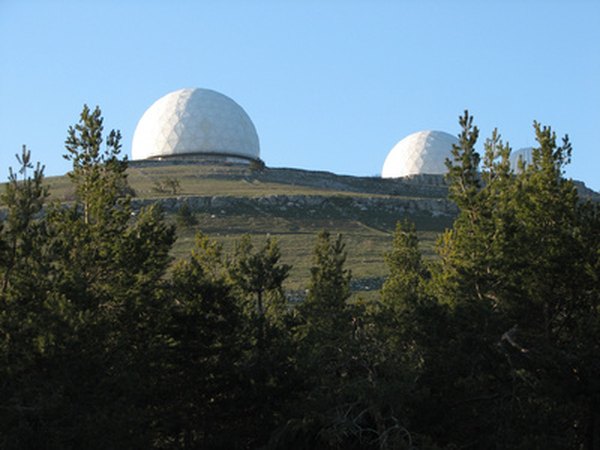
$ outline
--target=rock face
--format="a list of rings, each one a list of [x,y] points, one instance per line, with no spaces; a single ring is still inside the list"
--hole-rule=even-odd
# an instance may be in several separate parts
[[[314,171],[286,168],[268,168],[261,170],[252,170],[247,165],[223,164],[182,159],[166,161],[131,161],[130,166],[138,169],[182,165],[198,167],[198,178],[268,183],[315,188],[324,192],[313,195],[289,195],[237,196],[229,194],[206,196],[183,196],[167,198],[133,199],[133,206],[138,208],[158,201],[167,213],[174,213],[185,203],[195,211],[213,214],[238,214],[242,213],[304,218],[317,217],[366,220],[373,217],[394,218],[405,216],[437,218],[451,220],[457,212],[455,205],[447,199],[448,189],[443,175],[416,175],[394,179],[338,175],[323,171]],[[575,182],[583,198],[599,199],[600,195],[586,188],[582,182]]]
[[[339,175],[323,171],[314,171],[286,168],[268,168],[261,170],[253,170],[246,165],[234,164],[224,164],[214,161],[198,161],[183,159],[165,161],[129,161],[130,167],[140,169],[182,165],[198,167],[199,174],[198,178],[270,183],[315,188],[324,192],[313,195],[291,195],[279,194],[256,196],[215,195],[148,198],[134,198],[131,203],[136,209],[158,202],[167,213],[174,213],[185,203],[195,211],[213,214],[258,214],[291,217],[331,217],[363,220],[374,217],[395,218],[406,216],[451,220],[457,212],[455,205],[447,199],[448,189],[443,175],[416,175],[394,179],[383,179],[378,176],[366,177]],[[586,187],[583,182],[574,181],[582,199],[600,201],[600,194]],[[6,217],[6,211],[0,206],[0,218]]]
[[[399,197],[318,196],[310,195],[271,195],[258,197],[210,196],[192,196],[155,199],[134,199],[132,203],[137,208],[159,202],[166,213],[174,213],[185,203],[194,210],[209,213],[257,213],[291,217],[313,215],[321,217],[327,217],[333,214],[337,217],[358,218],[375,214],[390,214],[396,217],[404,215],[426,214],[432,217],[453,217],[456,213],[456,207],[448,200],[441,198],[422,198],[410,199]]]
[[[302,186],[326,190],[381,195],[420,197],[447,197],[447,186],[442,175],[428,175],[424,174],[395,179],[384,179],[378,176],[368,177],[341,175],[323,171],[315,171],[287,168],[268,168],[258,171],[253,171],[246,166],[233,164],[225,165],[220,164],[216,161],[198,161],[179,159],[158,161],[129,161],[129,167],[140,169],[182,165],[198,167],[199,177],[209,179],[257,181],[292,186]]]
[[[158,165],[167,166],[185,165],[189,166],[196,165],[202,172],[202,177],[212,179],[245,180],[249,182],[255,181],[266,182],[294,186],[302,186],[348,193],[373,194],[379,195],[424,198],[447,198],[448,188],[443,175],[422,174],[393,179],[385,179],[378,176],[366,177],[339,175],[324,171],[315,171],[287,168],[268,168],[258,171],[253,171],[246,165],[229,164],[225,166],[218,161],[198,161],[182,159],[173,159],[162,161],[130,161],[129,165],[133,168],[152,168]],[[586,187],[583,182],[574,180],[580,196],[584,199],[600,201],[600,194]]]
[[[294,169],[284,168],[280,169],[269,169],[253,176],[260,181],[303,186],[341,191],[371,194],[411,196],[420,197],[447,197],[447,186],[442,175],[416,175],[395,179],[385,179],[378,177],[365,177],[338,175],[329,172],[315,171],[309,171]]]
[[[213,164],[201,167],[202,178],[267,183],[315,188],[324,191],[313,195],[279,194],[256,196],[217,195],[209,196],[182,196],[169,198],[147,199],[133,199],[133,205],[138,208],[158,201],[166,212],[174,212],[185,203],[194,210],[214,214],[233,213],[268,214],[277,216],[296,217],[314,216],[362,219],[366,217],[388,215],[395,217],[406,215],[423,215],[431,217],[453,217],[456,213],[456,208],[447,198],[447,187],[442,175],[419,175],[397,179],[383,179],[379,177],[361,177],[338,175],[327,172],[283,168],[252,171],[247,168],[233,165],[219,168]],[[151,167],[154,162],[133,162],[131,166],[139,168]],[[164,161],[159,164],[177,165],[185,163],[182,161]]]

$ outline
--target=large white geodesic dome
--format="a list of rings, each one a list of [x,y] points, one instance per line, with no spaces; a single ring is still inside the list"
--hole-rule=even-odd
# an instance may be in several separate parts
[[[511,167],[514,172],[519,172],[519,160],[523,160],[526,166],[532,163],[533,153],[533,147],[525,147],[510,153],[510,157]]]
[[[132,145],[132,160],[138,160],[209,155],[230,156],[250,160],[259,159],[259,139],[253,123],[242,107],[230,98],[220,93],[211,90],[195,88],[178,90],[163,96],[148,108],[139,121],[134,134]]]
[[[450,158],[453,144],[458,144],[458,139],[450,134],[440,131],[419,131],[408,136],[397,143],[388,154],[383,165],[382,174],[382,178],[395,178],[418,174],[443,174],[448,171],[445,164],[446,158]]]

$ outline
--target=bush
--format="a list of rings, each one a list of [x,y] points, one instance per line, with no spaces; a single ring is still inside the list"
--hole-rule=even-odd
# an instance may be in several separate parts
[[[195,213],[186,200],[181,205],[176,212],[176,220],[179,225],[184,226],[195,226],[198,222]]]

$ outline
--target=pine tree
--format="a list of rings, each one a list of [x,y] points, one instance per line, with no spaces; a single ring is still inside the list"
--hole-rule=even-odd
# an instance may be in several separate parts
[[[73,205],[53,204],[41,211],[45,190],[41,185],[41,169],[34,171],[34,179],[9,183],[8,206],[20,219],[22,233],[26,231],[27,238],[13,239],[18,248],[11,270],[2,272],[7,294],[2,329],[11,340],[5,348],[5,398],[10,406],[3,421],[3,444],[31,448],[83,448],[149,447],[152,434],[147,425],[151,419],[158,359],[166,344],[161,328],[165,305],[161,298],[162,281],[170,259],[168,254],[174,239],[173,228],[165,225],[160,211],[154,206],[134,215],[126,194],[126,162],[118,158],[120,146],[118,132],[111,132],[107,140],[107,149],[102,152],[102,119],[98,108],[92,113],[85,107],[79,125],[70,128],[67,143],[68,157],[74,164],[72,175],[77,197]],[[29,155],[24,153],[20,163],[29,168]]]
[[[167,295],[171,303],[166,331],[170,344],[165,356],[167,364],[161,374],[161,396],[163,402],[156,414],[160,441],[182,448],[228,448],[243,447],[248,431],[245,424],[251,419],[245,416],[244,398],[246,394],[242,363],[246,339],[246,328],[242,302],[236,298],[223,270],[216,269],[224,266],[219,245],[202,235],[197,235],[196,245],[190,258],[179,262],[174,268]]]
[[[282,410],[288,405],[296,390],[297,374],[294,358],[295,347],[291,338],[290,327],[291,314],[283,292],[283,284],[287,277],[291,266],[281,263],[281,255],[278,242],[269,236],[259,248],[254,248],[250,236],[246,235],[237,243],[233,259],[229,265],[229,275],[237,296],[245,302],[245,316],[248,327],[246,343],[248,347],[243,359],[243,376],[247,385],[245,391],[244,402],[240,402],[240,407],[245,409],[247,416],[253,418],[247,422],[253,431],[249,433],[252,437],[249,441],[254,446],[266,443],[272,430],[278,426],[281,419]]]
[[[36,371],[51,349],[54,338],[52,323],[51,301],[45,276],[48,268],[44,261],[46,234],[45,222],[42,211],[48,190],[44,183],[43,167],[37,164],[31,176],[28,169],[33,169],[30,152],[24,145],[21,155],[16,155],[20,168],[16,173],[11,168],[2,201],[7,213],[0,221],[0,344],[0,430],[0,448],[42,446],[45,442],[37,434],[40,430],[39,420],[48,409],[48,398],[40,393],[39,376]]]
[[[122,146],[120,142],[121,136],[119,131],[111,130],[106,140],[106,147],[102,149],[104,127],[100,108],[96,107],[92,112],[88,106],[84,105],[79,122],[68,129],[68,136],[65,142],[67,152],[63,157],[73,163],[73,170],[68,174],[75,185],[76,194],[83,207],[84,222],[87,224],[93,222],[101,222],[106,219],[105,214],[115,214],[114,206],[122,200],[123,194],[127,189],[126,178],[127,160],[119,158]]]
[[[460,211],[452,229],[444,234],[439,245],[440,260],[434,267],[432,280],[427,289],[441,304],[450,307],[440,319],[439,329],[444,331],[437,340],[422,339],[427,353],[435,353],[443,364],[428,356],[422,380],[435,379],[445,385],[438,398],[454,414],[444,417],[431,417],[428,426],[445,441],[465,444],[478,435],[478,446],[500,445],[512,448],[548,447],[557,448],[581,445],[597,422],[597,405],[574,394],[584,389],[588,399],[595,398],[598,392],[579,375],[587,367],[598,367],[598,362],[586,351],[579,352],[573,345],[572,336],[579,336],[587,348],[596,346],[581,334],[597,316],[597,298],[589,295],[594,278],[590,276],[597,244],[589,231],[598,223],[592,207],[581,205],[572,182],[563,178],[564,164],[570,160],[571,147],[567,137],[559,147],[550,128],[534,124],[539,147],[534,150],[533,164],[512,174],[508,160],[510,149],[495,132],[486,143],[482,172],[477,174],[478,156],[474,150],[475,138],[470,117],[466,114],[461,120],[463,132],[449,167],[450,194]],[[438,432],[432,428],[435,422],[441,426]]]
[[[347,255],[342,235],[338,235],[334,240],[328,232],[323,231],[318,235],[313,254],[313,265],[310,270],[311,276],[306,300],[303,306],[303,312],[310,328],[326,333],[330,330],[336,333],[336,325],[348,326],[346,302],[350,296],[350,288],[351,272],[344,267]]]
[[[415,229],[414,224],[400,222],[396,225],[392,245],[392,250],[383,256],[390,273],[382,288],[381,295],[383,304],[394,310],[401,310],[411,306],[422,292],[424,280],[428,275],[418,245],[418,240]]]
[[[230,276],[234,283],[243,293],[255,297],[252,301],[254,313],[260,319],[270,312],[272,316],[281,314],[284,301],[283,290],[283,284],[289,273],[291,266],[280,263],[281,253],[277,241],[268,236],[264,245],[255,252],[249,235],[244,235],[237,244],[235,252],[235,257],[230,269]],[[265,296],[269,296],[268,300]]]
[[[279,446],[298,446],[326,448],[342,444],[345,439],[343,430],[337,428],[336,422],[344,406],[343,392],[345,391],[344,381],[351,370],[351,351],[355,322],[354,307],[346,303],[350,296],[350,286],[351,272],[345,268],[346,255],[345,246],[341,234],[334,238],[328,232],[324,231],[318,234],[313,254],[313,264],[310,270],[311,275],[306,301],[298,308],[299,324],[295,327],[298,346],[298,360],[302,377],[302,385],[298,386],[300,390],[300,399],[294,415],[277,435]]]
[[[27,264],[35,261],[35,241],[42,232],[43,222],[38,219],[48,194],[48,188],[43,184],[44,168],[38,162],[30,177],[27,170],[33,169],[30,152],[24,145],[21,155],[15,155],[20,165],[18,173],[13,172],[12,168],[9,169],[9,177],[5,192],[2,196],[2,202],[7,208],[7,216],[0,229],[1,234],[0,247],[2,266],[0,270],[0,287],[2,294],[6,294],[11,284],[11,278],[16,283],[18,278],[29,278]],[[19,174],[23,177],[19,181]]]

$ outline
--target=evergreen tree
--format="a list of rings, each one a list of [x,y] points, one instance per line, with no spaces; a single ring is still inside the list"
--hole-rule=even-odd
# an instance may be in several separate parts
[[[600,212],[599,205],[579,200],[574,184],[563,176],[572,153],[567,136],[559,145],[552,129],[533,123],[538,144],[531,164],[510,171],[510,148],[495,130],[485,143],[482,157],[475,149],[479,132],[468,112],[459,120],[463,131],[448,163],[449,194],[460,210],[453,227],[440,237],[437,260],[424,262],[413,225],[398,224],[389,253],[384,256],[390,272],[377,302],[350,301],[350,271],[345,268],[346,252],[342,237],[323,232],[316,241],[306,301],[295,309],[286,304],[282,287],[291,267],[282,263],[278,242],[269,238],[258,248],[245,236],[229,259],[219,244],[198,233],[192,255],[168,271],[174,232],[157,206],[134,211],[129,201],[125,159],[120,159],[120,134],[113,130],[104,142],[101,110],[84,107],[79,123],[69,129],[66,144],[76,196],[74,203],[44,205],[48,192],[43,180],[43,167],[33,165],[27,148],[18,156],[19,170],[10,170],[2,201],[6,213],[0,219],[0,442],[2,448],[304,448],[390,449],[395,448],[598,448],[600,439]]]
[[[347,304],[350,294],[349,285],[352,273],[344,267],[347,255],[341,234],[334,238],[327,232],[323,231],[318,235],[313,254],[313,265],[310,270],[311,276],[306,300],[299,308],[299,324],[295,327],[299,350],[299,363],[303,379],[301,390],[302,401],[292,417],[276,436],[279,447],[306,448],[330,448],[342,445],[346,438],[344,426],[339,426],[338,420],[342,418],[346,404],[344,381],[351,371],[352,361],[351,350],[354,330],[356,325],[353,306]]]
[[[449,167],[450,196],[461,209],[452,229],[445,233],[439,244],[440,258],[428,288],[442,305],[450,306],[439,323],[442,332],[438,340],[422,340],[427,356],[421,381],[429,385],[444,384],[435,401],[453,414],[432,417],[422,423],[438,441],[460,445],[476,442],[479,447],[499,446],[507,448],[562,448],[582,445],[597,420],[597,409],[592,401],[585,401],[575,393],[585,389],[588,400],[598,394],[579,374],[586,367],[597,367],[597,360],[586,352],[579,353],[573,346],[572,336],[582,336],[588,349],[592,342],[580,334],[597,316],[597,298],[588,295],[594,279],[590,275],[596,249],[591,233],[583,232],[597,226],[597,217],[579,202],[573,183],[562,177],[564,164],[569,160],[571,149],[567,137],[559,147],[551,129],[534,124],[539,147],[534,150],[534,163],[515,174],[510,172],[508,160],[510,149],[495,132],[487,142],[481,175],[476,172],[479,158],[473,148],[476,138],[469,115],[460,119],[464,130]]]
[[[428,372],[424,370],[424,362],[435,361],[440,357],[439,347],[448,337],[447,329],[448,313],[446,305],[440,303],[429,293],[430,271],[418,247],[418,240],[414,225],[405,221],[398,223],[394,232],[391,251],[384,255],[389,274],[381,289],[381,299],[372,310],[370,316],[370,347],[365,359],[372,358],[375,375],[369,379],[377,379],[369,394],[379,414],[376,418],[380,448],[430,448],[431,416],[436,413],[436,391],[441,389],[427,379]]]
[[[13,172],[12,168],[9,169],[9,177],[5,192],[2,196],[2,202],[7,208],[7,216],[0,229],[1,234],[0,247],[2,266],[0,270],[0,287],[2,294],[6,294],[12,283],[18,283],[17,278],[24,282],[29,276],[27,265],[35,261],[38,255],[34,254],[36,248],[35,242],[43,232],[43,222],[38,219],[48,194],[48,189],[43,183],[43,169],[38,162],[30,177],[27,170],[33,169],[30,152],[24,145],[21,155],[15,155],[20,165],[18,173]],[[19,174],[23,177],[19,181]]]
[[[424,281],[427,277],[427,273],[418,244],[418,240],[414,225],[406,222],[402,223],[398,222],[394,233],[391,251],[383,256],[390,273],[381,290],[382,303],[393,310],[401,310],[410,306],[422,293]]]
[[[152,206],[134,216],[126,196],[126,163],[117,157],[120,147],[118,132],[111,132],[107,141],[108,149],[102,152],[102,119],[98,108],[93,114],[85,107],[80,123],[70,129],[67,144],[70,158],[74,164],[72,179],[76,186],[77,199],[72,206],[53,204],[27,227],[29,257],[21,252],[16,256],[24,276],[16,277],[17,272],[12,268],[7,285],[2,328],[11,341],[5,348],[6,396],[8,407],[3,433],[5,447],[32,448],[125,448],[150,446],[151,433],[147,426],[151,416],[156,375],[156,360],[165,344],[161,328],[161,282],[170,259],[168,253],[174,238],[173,229],[165,225],[160,211]],[[33,181],[14,184],[20,189],[32,189],[28,195],[36,200],[21,203],[22,192],[13,196],[9,188],[8,204],[18,215],[34,217],[27,209],[39,211],[44,190],[41,186],[41,173],[36,170]],[[33,225],[40,232],[32,233]]]
[[[335,333],[336,325],[348,326],[346,302],[350,296],[350,288],[351,272],[344,267],[347,256],[342,235],[338,235],[334,240],[328,232],[323,231],[318,235],[313,254],[313,264],[310,270],[311,276],[306,300],[303,306],[303,314],[307,321],[308,329],[326,333],[330,330]]]
[[[43,259],[43,244],[46,238],[46,229],[42,211],[48,190],[44,184],[43,169],[38,163],[30,176],[29,169],[33,169],[29,150],[23,145],[22,154],[16,156],[20,166],[18,171],[9,170],[9,180],[1,197],[7,213],[0,223],[0,336],[0,379],[0,446],[4,448],[42,448],[47,443],[37,435],[42,427],[41,419],[51,408],[47,397],[40,396],[39,376],[36,372],[39,368],[54,340],[51,323],[52,315],[47,292],[48,285],[43,279],[48,268]]]
[[[191,257],[175,266],[168,292],[171,304],[166,331],[170,345],[166,355],[167,364],[161,374],[162,403],[157,414],[160,446],[167,448],[246,448],[248,433],[246,425],[250,418],[245,416],[244,404],[243,355],[246,339],[242,302],[235,297],[223,271],[215,269],[224,265],[219,245],[199,234]]]
[[[73,170],[68,174],[75,186],[76,194],[83,207],[84,223],[110,221],[106,216],[116,214],[113,206],[122,201],[123,193],[127,190],[126,178],[127,160],[119,158],[122,146],[120,142],[121,136],[119,131],[111,130],[106,140],[106,147],[102,149],[104,127],[100,108],[96,107],[92,112],[88,106],[84,105],[79,122],[68,129],[68,136],[65,142],[67,152],[63,157],[73,163]]]
[[[185,227],[189,227],[197,225],[198,221],[196,217],[195,213],[187,201],[184,201],[181,205],[176,212],[176,219],[179,226]]]
[[[247,326],[247,348],[243,360],[243,377],[247,385],[244,398],[245,402],[240,405],[252,419],[248,421],[251,431],[253,445],[263,444],[268,441],[271,431],[280,424],[283,407],[293,398],[296,390],[297,374],[294,358],[295,350],[290,331],[291,315],[283,291],[283,284],[292,266],[280,263],[281,256],[278,242],[269,236],[262,246],[255,250],[250,237],[246,235],[237,243],[233,259],[229,265],[229,275],[239,298],[243,299],[246,305],[245,314]]]
[[[291,266],[280,263],[281,253],[277,241],[268,236],[264,245],[255,253],[250,235],[244,235],[236,245],[235,256],[230,269],[230,275],[234,285],[238,287],[243,294],[252,296],[253,309],[256,317],[261,318],[270,313],[272,317],[280,315],[284,306],[283,283],[287,277]]]

